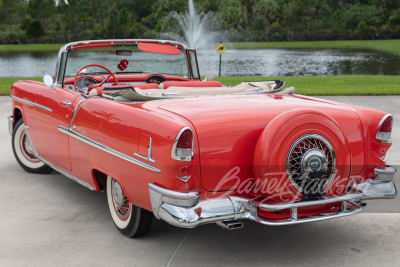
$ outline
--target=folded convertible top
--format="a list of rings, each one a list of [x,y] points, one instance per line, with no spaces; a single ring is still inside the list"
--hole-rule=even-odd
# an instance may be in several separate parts
[[[243,94],[270,94],[282,92],[284,84],[284,82],[278,81],[264,81],[262,82],[245,82],[233,87],[184,87],[172,86],[166,89],[148,89],[144,90],[130,86],[115,88],[111,87],[103,89],[103,94],[113,97],[114,100],[123,102],[140,101],[147,101],[163,99],[180,98],[213,95]],[[294,89],[289,91],[293,93]],[[284,91],[286,91],[292,88],[289,88]]]

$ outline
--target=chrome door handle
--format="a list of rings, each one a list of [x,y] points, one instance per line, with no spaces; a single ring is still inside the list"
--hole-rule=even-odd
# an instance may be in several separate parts
[[[65,106],[70,107],[71,106],[71,102],[67,100],[66,100],[62,102]]]

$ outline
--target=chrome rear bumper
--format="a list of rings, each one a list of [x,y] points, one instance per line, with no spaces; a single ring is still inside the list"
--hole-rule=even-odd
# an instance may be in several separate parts
[[[360,200],[387,198],[395,198],[397,195],[397,191],[393,181],[372,180],[353,186],[356,190],[352,193],[336,197],[326,197],[318,200],[308,201],[301,201],[278,204],[264,204],[259,198],[254,198],[231,196],[223,198],[199,201],[199,192],[195,192],[183,193],[165,189],[150,183],[149,188],[150,197],[153,213],[157,219],[161,219],[175,226],[186,228],[192,228],[204,224],[224,221],[246,219],[252,220],[267,225],[273,226],[295,224],[318,221],[342,217],[359,213],[363,211],[362,207],[359,203]],[[297,212],[298,208],[322,205],[341,202],[341,210],[331,213],[324,213],[317,215],[299,218]],[[291,209],[291,218],[279,221],[269,221],[258,216],[257,207],[269,210],[276,210]]]

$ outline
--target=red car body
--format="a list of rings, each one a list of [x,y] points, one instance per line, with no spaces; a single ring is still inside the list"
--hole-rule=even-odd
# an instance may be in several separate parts
[[[362,212],[363,199],[396,197],[397,192],[392,181],[395,169],[386,165],[385,156],[391,145],[390,138],[377,139],[377,135],[386,119],[391,120],[391,116],[382,112],[300,95],[264,94],[226,94],[136,102],[120,102],[101,96],[89,97],[83,93],[68,87],[73,82],[73,78],[65,78],[64,83],[50,87],[41,82],[19,81],[12,85],[13,115],[10,119],[12,133],[16,122],[22,118],[37,157],[43,162],[92,190],[106,190],[107,176],[111,177],[119,183],[129,202],[176,226],[193,227],[205,223],[216,222],[226,228],[233,229],[242,226],[241,219],[251,219],[267,225],[290,224],[334,218]],[[331,181],[319,196],[312,196],[306,199],[304,194],[293,187],[286,173],[288,152],[298,139],[309,134],[322,136],[333,149],[336,167]],[[192,132],[191,156],[181,161],[170,156],[184,128]],[[204,87],[219,85],[215,82],[209,83],[190,77],[158,74],[175,85]],[[115,74],[120,82],[144,82],[152,73]],[[84,43],[75,43],[64,46],[60,54],[78,47],[85,49],[113,43],[110,41]],[[188,51],[182,44],[170,42],[128,40],[131,42],[144,42],[165,45],[175,45],[183,51]],[[314,149],[316,159],[322,159],[318,151],[325,149]],[[92,75],[99,84],[103,77]],[[300,164],[307,164],[303,154]],[[271,185],[276,180],[280,185]]]

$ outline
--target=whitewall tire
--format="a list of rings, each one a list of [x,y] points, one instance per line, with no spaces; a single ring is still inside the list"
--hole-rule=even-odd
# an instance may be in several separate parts
[[[41,174],[48,173],[53,169],[46,165],[35,156],[35,151],[29,138],[29,135],[26,134],[24,127],[24,123],[21,117],[16,123],[14,127],[12,138],[12,147],[14,155],[17,161],[22,168],[28,172],[33,173],[37,173]]]
[[[153,217],[152,213],[146,210],[136,206],[129,202],[125,195],[121,186],[118,181],[109,176],[107,178],[107,197],[108,205],[110,210],[111,216],[115,225],[119,231],[128,237],[138,237],[143,235],[147,233],[151,225]]]

